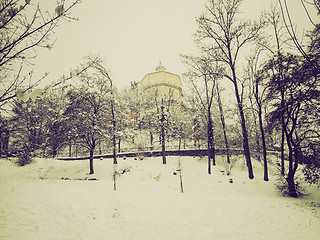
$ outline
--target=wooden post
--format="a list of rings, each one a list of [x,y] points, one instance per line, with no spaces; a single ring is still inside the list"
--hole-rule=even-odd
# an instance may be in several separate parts
[[[113,177],[113,184],[114,190],[117,190],[116,185],[116,176],[118,172],[117,171],[117,165],[114,164],[113,167],[114,167],[113,170],[114,168]]]
[[[179,156],[178,170],[180,173],[179,175],[180,179],[180,185],[181,193],[183,193],[184,192],[182,178],[182,173],[181,164],[181,160]]]
[[[184,191],[183,188],[183,184],[182,180],[181,169],[180,172],[180,181],[181,193],[185,192]]]
[[[116,190],[116,172],[114,172],[113,176],[114,186],[114,190]]]

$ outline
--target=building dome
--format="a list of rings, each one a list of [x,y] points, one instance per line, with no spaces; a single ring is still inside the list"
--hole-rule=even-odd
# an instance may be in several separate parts
[[[159,66],[156,67],[156,72],[149,73],[145,75],[143,79],[141,80],[140,85],[141,90],[145,93],[151,93],[155,94],[158,98],[177,100],[181,100],[182,96],[182,83],[179,75],[168,72],[167,72],[165,67],[160,62]]]

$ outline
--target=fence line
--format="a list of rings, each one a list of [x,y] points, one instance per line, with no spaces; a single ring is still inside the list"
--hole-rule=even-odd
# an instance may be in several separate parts
[[[167,150],[166,153],[167,156],[207,156],[207,149],[189,150],[191,149],[187,150]],[[123,152],[117,153],[117,157],[119,158],[128,157],[137,157],[141,156],[150,157],[155,157],[160,156],[162,155],[162,151],[137,151],[135,152]],[[89,156],[81,156],[79,157],[58,157],[55,159],[62,160],[84,160],[89,159]],[[113,154],[103,154],[99,155],[94,155],[94,159],[109,158],[113,158]],[[230,153],[233,155],[241,155],[243,154],[243,150],[239,149],[230,149]],[[226,149],[216,149],[215,152],[216,155],[222,155],[226,154]]]

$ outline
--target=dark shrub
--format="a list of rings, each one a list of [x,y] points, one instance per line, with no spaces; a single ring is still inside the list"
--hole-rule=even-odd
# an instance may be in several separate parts
[[[315,145],[310,145],[310,146],[306,152],[304,161],[303,174],[304,172],[305,181],[309,183],[310,184],[314,184],[320,187],[320,145],[318,144],[313,144]]]
[[[31,163],[32,161],[32,153],[30,147],[28,145],[24,145],[18,155],[18,159],[17,164],[20,166],[24,166]]]

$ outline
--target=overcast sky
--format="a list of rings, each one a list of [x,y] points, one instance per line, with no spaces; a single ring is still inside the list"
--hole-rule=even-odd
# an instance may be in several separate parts
[[[50,74],[46,81],[51,82],[56,80],[64,74],[69,74],[70,69],[76,68],[82,61],[82,57],[91,54],[99,54],[105,62],[107,67],[111,72],[115,84],[120,87],[129,86],[131,81],[140,81],[146,73],[153,72],[160,60],[168,71],[181,75],[187,69],[181,61],[180,54],[190,54],[196,52],[196,48],[192,38],[196,28],[195,18],[203,12],[206,0],[83,0],[81,4],[74,7],[71,14],[81,20],[74,22],[63,22],[53,37],[56,41],[54,46],[51,50],[43,49],[39,50],[35,68],[35,78],[48,71]],[[271,0],[244,0],[243,8],[249,19],[257,17],[264,8],[270,9]],[[290,10],[295,18],[295,23],[307,29],[312,29],[302,8],[300,0],[290,0]],[[40,6],[54,12],[54,5],[57,0],[40,0]],[[72,0],[67,0],[67,5]]]

